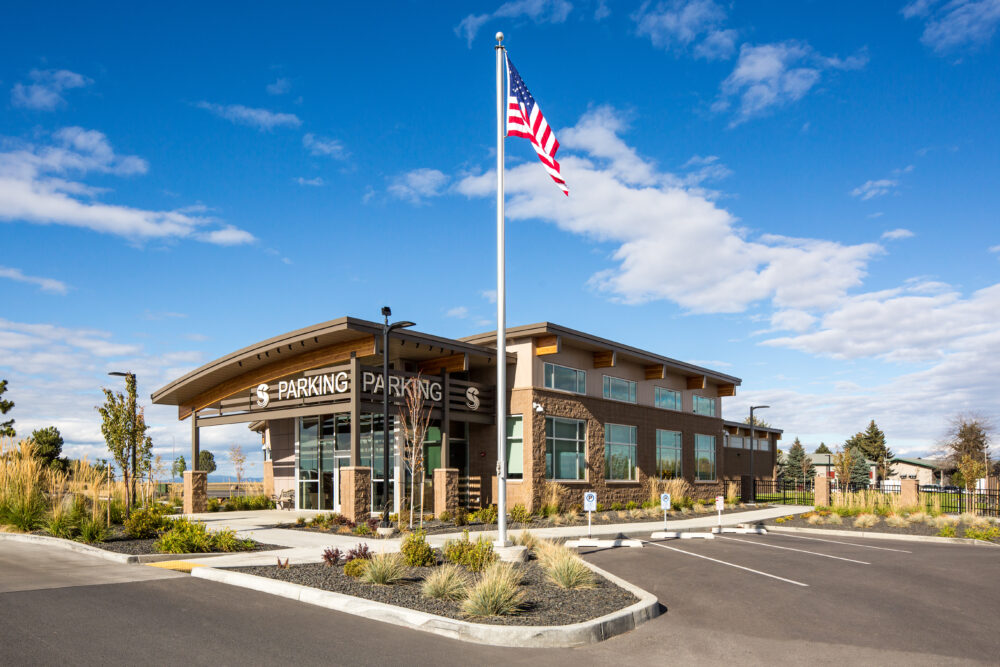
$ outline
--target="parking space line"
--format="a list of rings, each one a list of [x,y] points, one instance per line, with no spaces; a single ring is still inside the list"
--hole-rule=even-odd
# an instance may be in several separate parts
[[[753,573],[795,585],[804,587],[808,587],[808,584],[789,579],[725,561],[720,560],[699,554],[679,549],[654,542],[643,540],[644,543],[673,551],[687,555],[725,565]]]
[[[771,532],[770,535],[776,535],[786,537],[833,543],[853,546],[863,548],[888,551],[911,554],[911,551],[899,549],[860,544],[844,542],[843,541],[795,535],[782,532]]]
[[[870,565],[870,563],[863,561],[805,550],[788,547],[784,547],[757,541],[720,536],[717,538],[726,540],[733,541],[778,549],[794,551],[811,555],[850,562],[859,564]]]

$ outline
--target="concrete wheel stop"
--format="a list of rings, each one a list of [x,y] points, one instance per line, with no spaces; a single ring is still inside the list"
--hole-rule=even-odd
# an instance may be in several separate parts
[[[658,531],[651,534],[651,539],[696,539],[700,538],[705,539],[714,539],[714,533],[696,532],[662,531]]]
[[[736,527],[714,527],[711,532],[718,534],[723,533],[746,534],[753,534],[766,535],[767,531],[763,526],[753,525],[741,524]]]
[[[644,545],[641,540],[627,538],[623,536],[619,536],[612,539],[583,538],[566,541],[565,546],[569,548],[614,548],[619,547],[640,548]]]

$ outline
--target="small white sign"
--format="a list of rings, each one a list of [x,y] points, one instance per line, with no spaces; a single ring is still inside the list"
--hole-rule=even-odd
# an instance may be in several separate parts
[[[660,496],[661,510],[665,511],[669,511],[671,508],[671,495],[668,493],[662,493]]]
[[[715,509],[720,512],[724,510],[724,506],[725,504],[723,496],[719,495],[720,496],[716,496],[715,503]]]
[[[596,492],[584,492],[583,508],[585,512],[592,512],[596,511],[597,507],[597,496]]]

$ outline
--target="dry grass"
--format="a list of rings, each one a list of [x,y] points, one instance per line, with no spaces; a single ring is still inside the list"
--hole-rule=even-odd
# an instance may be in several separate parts
[[[959,523],[959,519],[957,517],[945,515],[940,515],[933,518],[933,525],[939,529],[950,526],[953,527]]]
[[[980,521],[982,518],[973,513],[965,512],[959,516],[959,521],[963,524],[969,526],[973,525]]]
[[[474,617],[484,617],[517,614],[523,605],[525,596],[520,586],[522,575],[517,565],[505,562],[498,562],[488,568],[468,591],[468,595],[462,604],[462,613]]]
[[[820,525],[825,524],[824,517],[820,515],[815,513],[811,513],[807,518],[807,522],[811,525]]]
[[[522,531],[513,537],[514,543],[520,546],[524,546],[533,551],[540,540],[532,533],[528,531]]]
[[[635,508],[636,509],[627,510],[627,514],[629,519],[636,520],[640,519],[645,518],[646,514],[643,509]]]
[[[829,514],[825,519],[825,523],[828,525],[843,525],[843,520],[841,516],[837,514]]]
[[[701,514],[708,513],[712,510],[708,506],[699,502],[696,502],[693,507],[693,512]]]
[[[906,516],[906,520],[911,524],[932,523],[933,519],[928,513],[921,511],[915,511],[917,512],[912,512]]]
[[[593,572],[583,561],[580,557],[565,548],[561,548],[561,550],[552,552],[546,560],[545,570],[548,577],[554,584],[565,589],[588,589],[596,586],[596,579]]]
[[[684,498],[689,496],[691,492],[691,485],[685,480],[681,478],[668,479],[664,480],[650,477],[643,483],[649,500],[658,504],[662,493],[669,493],[673,502],[679,502]]]
[[[854,518],[854,526],[860,528],[870,528],[878,524],[879,518],[876,514],[870,513],[863,513]]]
[[[406,576],[408,569],[404,559],[400,553],[380,553],[374,555],[368,562],[367,566],[359,579],[372,584],[383,585],[392,585]]]
[[[874,514],[881,513],[901,513],[904,508],[901,505],[901,494],[885,493],[873,490],[863,490],[855,492],[837,492],[833,494],[831,500],[833,508],[843,508],[864,513]]]
[[[447,564],[433,570],[431,574],[427,576],[422,586],[422,594],[427,597],[455,601],[463,600],[468,594],[469,580],[463,569],[457,565]]]
[[[901,528],[909,526],[909,521],[904,516],[897,514],[891,514],[885,518],[886,525],[892,527],[897,528]]]
[[[545,481],[541,494],[541,502],[542,506],[556,507],[560,513],[566,509],[570,496],[570,490],[566,487],[558,483],[550,481]]]
[[[690,515],[693,511],[691,508],[687,507],[682,507],[680,511],[682,515]]]

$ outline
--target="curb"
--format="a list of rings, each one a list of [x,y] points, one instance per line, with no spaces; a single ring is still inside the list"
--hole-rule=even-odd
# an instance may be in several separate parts
[[[506,647],[576,647],[599,642],[629,631],[660,615],[659,602],[655,596],[585,561],[590,569],[638,597],[639,601],[628,607],[595,619],[565,626],[505,626],[468,622],[343,594],[257,576],[207,567],[193,569],[192,576],[266,593],[333,610],[466,642]]]
[[[160,553],[139,555],[118,553],[66,539],[42,535],[11,533],[0,533],[0,543],[4,540],[45,545],[101,558],[111,561],[124,564],[143,564],[177,560],[185,560],[232,555],[239,552],[217,552],[207,553],[173,554]]]
[[[903,534],[899,535],[877,532],[813,529],[795,527],[773,526],[767,526],[768,532],[779,532],[802,533],[818,535],[830,535],[834,536],[919,542],[941,544],[975,545],[993,547],[1000,546],[990,542],[968,538],[957,538],[930,536],[910,535]]]

